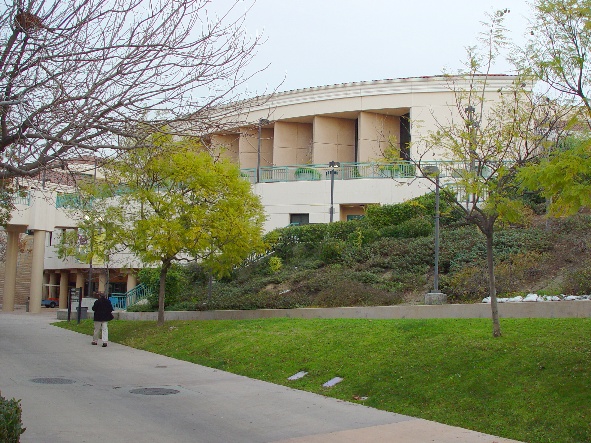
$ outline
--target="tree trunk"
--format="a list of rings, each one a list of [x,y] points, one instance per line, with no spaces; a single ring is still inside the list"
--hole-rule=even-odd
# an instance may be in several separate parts
[[[159,326],[164,326],[164,312],[165,292],[166,276],[169,269],[171,265],[170,261],[163,261],[160,274],[159,287],[158,317],[157,324]]]
[[[489,294],[491,302],[491,306],[493,327],[493,337],[501,337],[501,331],[498,310],[498,305],[496,293],[496,289],[494,271],[493,241],[493,229],[489,229],[485,232],[487,249],[487,262],[489,286]]]

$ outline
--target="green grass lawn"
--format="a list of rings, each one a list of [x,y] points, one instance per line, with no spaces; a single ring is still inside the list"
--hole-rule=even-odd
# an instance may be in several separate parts
[[[312,320],[276,319],[236,321],[170,321],[160,328],[153,322],[111,321],[109,331],[110,339],[118,343],[250,377],[367,405],[376,408],[427,419],[531,443],[591,442],[591,318],[579,319],[502,319],[502,338],[493,339],[490,319],[369,320],[351,319]],[[84,321],[80,324],[61,322],[57,325],[88,334],[92,334],[92,321]],[[337,375],[345,380],[331,388],[323,388],[322,384]],[[308,376],[296,381],[287,381],[288,377],[300,371],[308,371]]]

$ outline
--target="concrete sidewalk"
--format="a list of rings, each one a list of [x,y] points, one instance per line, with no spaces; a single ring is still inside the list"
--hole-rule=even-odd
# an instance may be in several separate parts
[[[329,443],[364,442],[421,443],[426,442],[453,443],[507,443],[512,441],[463,429],[370,408],[239,376],[112,343],[106,348],[90,345],[90,337],[51,326],[56,318],[55,310],[44,310],[42,314],[14,313],[0,313],[0,391],[4,397],[22,399],[24,425],[27,429],[20,440],[24,443],[31,442],[59,443],[64,442],[114,443],[123,442],[284,443]]]

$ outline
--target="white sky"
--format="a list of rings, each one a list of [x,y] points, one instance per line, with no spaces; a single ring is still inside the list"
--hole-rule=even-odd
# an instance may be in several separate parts
[[[481,22],[486,19],[486,13],[505,8],[511,9],[504,24],[511,31],[509,36],[516,41],[522,41],[530,14],[530,8],[525,0],[339,0],[257,0],[247,18],[247,29],[250,34],[262,33],[268,40],[259,50],[250,68],[260,68],[270,63],[270,67],[248,82],[248,89],[259,94],[277,87],[279,91],[341,83],[421,76],[440,75],[444,69],[454,72],[461,68],[461,63],[465,58],[465,47],[476,44],[478,35],[483,29]],[[508,73],[509,65],[499,65],[495,73]]]

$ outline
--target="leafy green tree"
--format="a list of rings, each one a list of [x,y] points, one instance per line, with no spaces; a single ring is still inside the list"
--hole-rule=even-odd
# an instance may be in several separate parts
[[[552,152],[539,162],[520,169],[519,178],[523,188],[539,192],[543,196],[550,202],[547,209],[548,215],[553,216],[559,216],[572,215],[584,207],[591,207],[591,138],[570,138],[566,148]]]
[[[490,90],[491,68],[506,43],[504,35],[503,20],[507,11],[500,11],[492,15],[483,35],[481,48],[469,48],[467,64],[460,81],[453,82],[450,86],[454,92],[456,109],[455,117],[451,121],[437,122],[437,129],[414,145],[422,158],[428,154],[450,159],[451,163],[438,163],[438,172],[431,169],[432,163],[417,159],[416,164],[423,176],[435,183],[440,179],[442,196],[462,211],[467,221],[477,226],[486,238],[487,267],[494,337],[501,335],[495,284],[493,242],[495,227],[500,222],[516,223],[523,221],[527,213],[521,201],[515,198],[517,189],[516,175],[519,168],[535,158],[544,147],[550,134],[554,134],[563,115],[560,105],[532,92],[532,80],[524,76],[516,76],[512,86],[495,92]]]
[[[564,97],[574,99],[574,103],[578,105],[582,104],[586,114],[587,124],[591,126],[591,104],[590,100],[591,84],[591,67],[588,55],[591,51],[591,0],[537,0],[533,2],[534,10],[534,18],[531,28],[531,37],[529,43],[521,55],[521,64],[529,68],[535,76],[545,82]]]
[[[110,208],[114,213],[114,219],[119,220],[117,238],[146,263],[160,265],[158,325],[164,324],[165,281],[167,273],[174,262],[198,261],[215,275],[220,277],[229,273],[232,268],[252,253],[263,249],[262,234],[263,210],[258,198],[252,192],[249,183],[240,177],[238,166],[226,160],[212,158],[195,139],[187,138],[176,140],[169,134],[160,133],[152,136],[152,147],[134,149],[106,166],[106,182],[112,189],[112,196],[118,194]]]
[[[588,58],[591,48],[591,0],[536,0],[534,4],[535,17],[532,25],[530,42],[521,58],[523,63],[540,79],[549,85],[563,98],[574,105],[570,114],[568,124],[575,135],[558,145],[558,149],[550,152],[538,162],[521,171],[520,176],[524,188],[538,191],[548,199],[548,215],[555,216],[571,214],[583,207],[589,207],[591,203],[591,140],[589,132],[591,125],[591,67]]]

